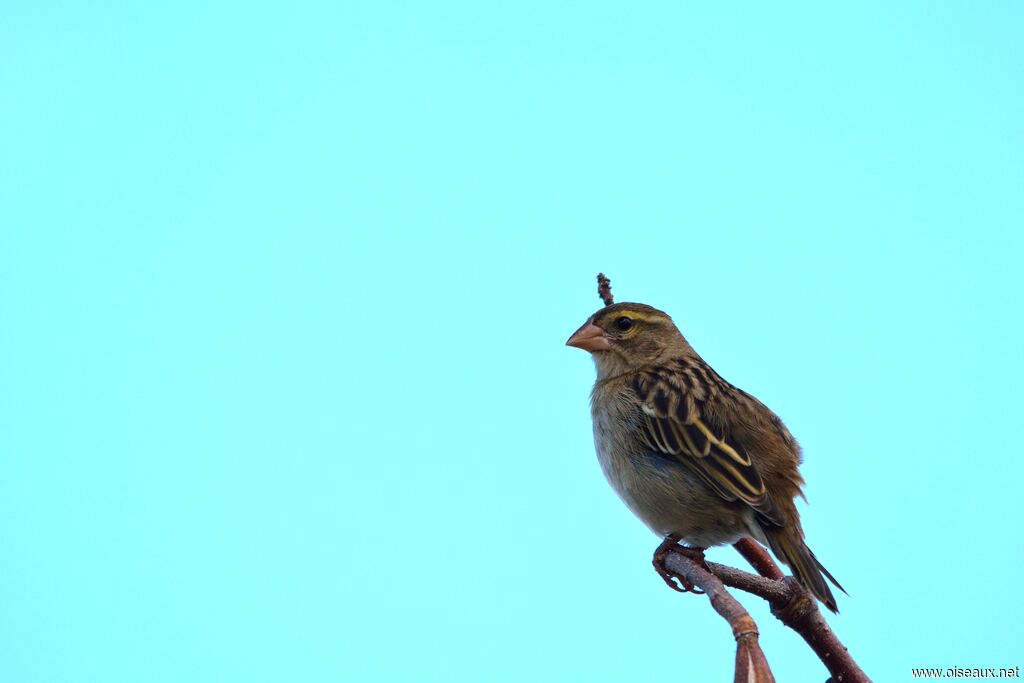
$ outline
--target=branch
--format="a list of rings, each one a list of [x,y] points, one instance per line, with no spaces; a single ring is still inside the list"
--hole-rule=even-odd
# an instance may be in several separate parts
[[[765,549],[750,538],[743,538],[734,546],[762,576],[758,577],[728,566],[709,563],[711,570],[727,585],[759,596],[770,602],[772,614],[803,637],[831,674],[833,681],[845,683],[872,683],[855,661],[824,618],[814,597],[792,577],[786,577]]]
[[[709,567],[714,575],[722,581],[726,586],[744,591],[760,597],[769,602],[785,602],[792,596],[788,587],[782,582],[755,575],[727,565],[711,562],[707,562]]]
[[[732,624],[738,643],[741,638],[736,626],[746,619],[753,630],[753,646],[763,661],[763,655],[757,642],[756,626],[743,607],[725,591],[725,586],[745,591],[769,601],[773,615],[802,636],[826,667],[836,683],[871,683],[825,620],[814,597],[792,577],[785,577],[780,568],[761,546],[748,538],[737,542],[736,547],[764,576],[755,575],[723,564],[708,562],[712,581],[700,576],[709,574],[685,554],[672,549],[665,561],[665,567],[681,575],[691,583],[698,586],[707,593],[715,610]],[[737,655],[737,682],[740,678],[741,665],[740,644]],[[771,676],[765,661],[764,672]]]
[[[748,561],[761,576],[776,580],[784,579],[785,575],[765,549],[750,537],[744,537],[734,544],[735,549]]]
[[[716,612],[726,619],[730,625],[737,643],[736,663],[734,679],[734,683],[774,683],[774,678],[758,641],[758,632],[756,624],[742,605],[726,591],[723,582],[689,556],[673,551],[668,554],[665,560],[665,567],[678,575],[691,585],[695,585],[704,591]]]

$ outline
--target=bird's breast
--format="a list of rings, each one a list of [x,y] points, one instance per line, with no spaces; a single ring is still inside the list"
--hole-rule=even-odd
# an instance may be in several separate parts
[[[690,470],[677,461],[649,449],[640,436],[640,422],[643,418],[639,403],[627,392],[618,393],[602,392],[598,386],[593,395],[592,408],[595,448],[600,465],[608,482],[630,510],[658,535],[677,534],[689,543],[704,547],[731,542],[745,533],[746,521],[742,513],[721,499]]]

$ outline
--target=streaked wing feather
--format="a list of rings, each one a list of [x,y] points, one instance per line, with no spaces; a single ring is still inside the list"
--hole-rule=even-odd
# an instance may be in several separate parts
[[[651,449],[680,463],[692,470],[718,495],[728,501],[740,500],[749,505],[767,520],[779,525],[783,524],[782,515],[768,495],[765,485],[754,463],[738,442],[725,433],[717,434],[708,426],[704,419],[709,408],[706,399],[712,392],[702,392],[706,400],[697,400],[693,392],[688,392],[685,378],[681,378],[669,368],[662,372],[641,374],[634,385],[642,404],[641,435]]]

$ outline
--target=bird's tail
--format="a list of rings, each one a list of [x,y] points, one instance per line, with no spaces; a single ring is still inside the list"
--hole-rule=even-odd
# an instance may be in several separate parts
[[[845,594],[845,590],[823,565],[818,561],[813,552],[809,549],[798,531],[788,528],[765,529],[769,547],[776,556],[789,566],[797,580],[822,602],[832,613],[838,613],[836,601],[826,579]]]

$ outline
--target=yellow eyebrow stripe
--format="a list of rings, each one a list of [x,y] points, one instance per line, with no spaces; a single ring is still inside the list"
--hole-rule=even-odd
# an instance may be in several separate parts
[[[626,316],[638,320],[649,322],[660,318],[660,316],[653,316],[628,309],[619,312],[620,316],[617,317]]]

